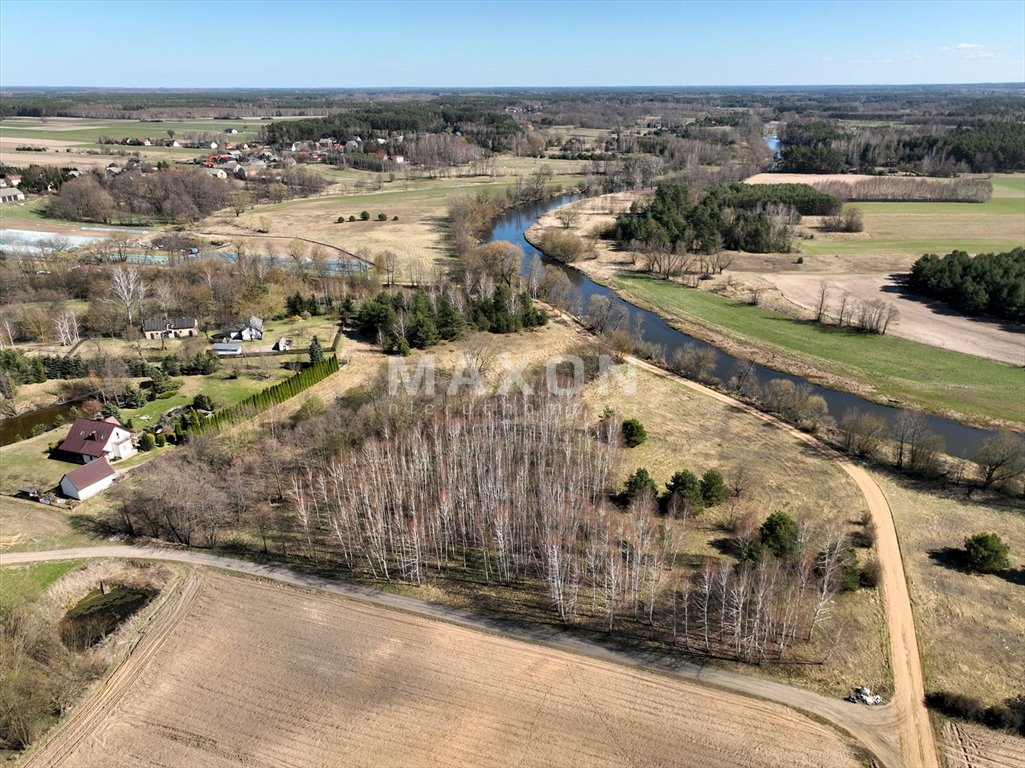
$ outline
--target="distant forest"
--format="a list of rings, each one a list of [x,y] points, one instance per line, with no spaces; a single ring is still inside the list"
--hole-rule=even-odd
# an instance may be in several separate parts
[[[852,168],[872,174],[879,168],[947,177],[962,172],[1013,172],[1025,170],[1025,125],[1021,121],[980,119],[952,126],[911,126],[895,125],[873,126],[848,126],[824,120],[790,122],[782,134],[783,149],[778,169],[783,172],[806,173],[842,173]]]

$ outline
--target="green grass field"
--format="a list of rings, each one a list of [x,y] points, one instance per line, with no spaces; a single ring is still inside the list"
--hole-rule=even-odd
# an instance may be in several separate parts
[[[78,567],[82,561],[72,560],[63,562],[41,563],[23,566],[11,566],[0,569],[0,613],[4,613],[32,601],[48,587],[62,576]]]
[[[18,118],[0,121],[0,137],[11,139],[25,139],[25,144],[30,145],[33,138],[48,141],[64,141],[84,146],[96,144],[99,135],[106,135],[114,139],[133,138],[168,139],[168,130],[174,130],[175,138],[182,139],[188,132],[218,133],[232,143],[254,139],[261,127],[271,121],[249,120],[208,120],[149,122],[134,120],[102,120],[84,119],[75,120]],[[236,129],[238,134],[224,134],[225,129]]]
[[[795,359],[826,373],[834,374],[876,391],[881,396],[917,404],[930,411],[942,413],[952,411],[975,417],[1025,422],[1025,372],[1010,365],[923,345],[896,337],[867,334],[796,319],[724,298],[718,295],[641,275],[616,278],[616,286],[671,316],[676,315],[752,343],[775,354]]]
[[[851,204],[864,212],[866,239],[839,240],[826,237],[800,241],[800,252],[812,255],[882,255],[903,254],[917,256],[927,253],[945,254],[957,249],[973,253],[1005,251],[1025,245],[1025,176],[996,176],[991,180],[994,195],[984,203],[946,203],[860,202]]]

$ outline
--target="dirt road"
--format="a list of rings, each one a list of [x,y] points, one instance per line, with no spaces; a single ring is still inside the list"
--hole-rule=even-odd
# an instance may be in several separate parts
[[[901,760],[899,744],[894,736],[895,712],[894,706],[864,707],[771,681],[748,677],[737,673],[656,657],[645,657],[612,650],[564,635],[554,629],[530,628],[499,621],[472,612],[298,573],[286,569],[189,550],[151,547],[109,545],[37,552],[0,553],[0,566],[34,562],[99,557],[121,557],[179,562],[196,566],[204,566],[265,578],[300,587],[320,590],[376,605],[578,654],[593,659],[655,671],[729,691],[765,699],[816,715],[848,733],[889,768],[921,765]],[[87,733],[93,718],[101,716],[112,704],[102,692],[82,710],[85,723],[79,727],[80,716],[73,716],[45,749],[46,760],[32,765],[53,764],[51,758],[73,748],[83,734]],[[123,684],[125,690],[150,657],[143,655],[135,662],[125,662],[128,668],[116,682],[113,677],[104,690],[120,697]],[[168,624],[154,625],[146,645],[140,644],[141,650],[155,649],[181,609],[176,600],[160,614],[168,616]],[[66,737],[62,731],[73,729]]]
[[[866,471],[828,448],[812,437],[726,395],[685,380],[687,385],[717,399],[743,409],[753,415],[790,432],[836,462],[856,483],[864,496],[876,527],[878,554],[882,569],[881,585],[890,640],[890,652],[894,686],[892,706],[900,741],[901,764],[907,768],[938,768],[939,762],[934,733],[924,701],[924,681],[913,614],[892,510],[883,492]],[[632,360],[638,365],[659,375],[670,376],[667,372],[643,361]]]

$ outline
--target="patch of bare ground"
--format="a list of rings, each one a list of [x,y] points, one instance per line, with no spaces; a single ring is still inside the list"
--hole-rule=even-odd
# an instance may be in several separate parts
[[[1003,704],[1007,698],[1025,694],[1025,575],[1025,502],[958,488],[947,491],[873,470],[872,475],[889,499],[900,539],[908,585],[913,603],[927,690],[962,693],[978,699],[986,706]],[[982,575],[967,573],[959,563],[965,537],[980,532],[996,532],[1010,547],[1011,569],[1002,574]]]
[[[829,288],[826,313],[836,317],[843,294],[862,301],[883,300],[895,306],[901,315],[888,329],[886,333],[937,347],[1018,365],[1025,365],[1025,327],[1009,323],[965,316],[939,302],[920,300],[906,293],[891,275],[826,275],[764,274],[763,278],[775,285],[786,298],[806,310],[814,311],[819,301],[820,289],[824,282]]]
[[[941,731],[941,750],[948,768],[1025,768],[1025,739],[987,729],[981,726],[965,723],[945,722]]]
[[[611,664],[335,597],[210,573],[158,645],[145,647],[147,654],[117,697],[97,696],[94,720],[71,749],[40,754],[33,765],[263,765],[602,766],[854,766],[859,764],[848,746],[832,729],[786,708]]]

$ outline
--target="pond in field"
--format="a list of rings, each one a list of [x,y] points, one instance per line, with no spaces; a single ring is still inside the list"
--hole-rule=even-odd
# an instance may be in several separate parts
[[[92,591],[67,611],[60,623],[59,629],[62,642],[69,649],[79,651],[84,650],[96,644],[112,632],[123,622],[148,603],[155,595],[155,591],[122,586],[107,588],[102,585],[98,588]]]

